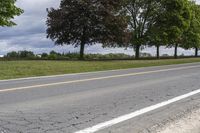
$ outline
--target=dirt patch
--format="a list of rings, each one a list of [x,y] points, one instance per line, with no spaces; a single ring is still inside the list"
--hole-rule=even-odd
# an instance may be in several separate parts
[[[158,133],[200,133],[200,109],[198,110],[196,110],[190,113],[184,117],[176,121],[171,122],[173,123],[168,124],[164,127],[163,128],[156,131]]]

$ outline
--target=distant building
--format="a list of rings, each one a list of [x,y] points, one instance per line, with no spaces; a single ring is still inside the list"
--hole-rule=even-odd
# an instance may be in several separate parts
[[[4,57],[4,55],[0,55],[0,58]]]

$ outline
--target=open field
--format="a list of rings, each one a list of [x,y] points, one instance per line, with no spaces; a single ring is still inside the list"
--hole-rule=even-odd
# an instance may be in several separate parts
[[[191,63],[196,62],[200,62],[200,58],[189,58],[185,59],[178,59],[152,60],[139,60],[119,61],[0,61],[0,79],[7,79],[20,78],[38,76],[54,75],[61,74],[75,73],[84,72],[100,71],[105,70],[124,69],[129,68],[135,68],[153,66],[169,65],[174,64]]]

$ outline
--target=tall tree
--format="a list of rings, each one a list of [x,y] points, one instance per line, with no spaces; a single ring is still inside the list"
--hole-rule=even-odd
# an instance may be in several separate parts
[[[131,41],[128,47],[134,48],[135,52],[135,58],[138,59],[140,55],[140,51],[141,47],[145,45],[147,42],[147,35],[148,31],[152,26],[155,23],[157,15],[158,15],[159,11],[161,5],[159,0],[127,0],[127,5],[126,3],[125,9],[127,10],[127,14],[129,17],[129,31],[131,34]]]
[[[160,47],[162,46],[166,46],[168,44],[168,40],[167,38],[168,34],[166,33],[166,29],[169,27],[165,27],[162,25],[162,21],[159,20],[162,19],[163,19],[162,16],[165,11],[163,4],[165,4],[161,1],[159,1],[160,6],[157,7],[157,15],[155,16],[155,20],[154,22],[147,32],[148,40],[148,44],[150,47],[155,46],[156,48],[156,56],[158,60],[160,57]]]
[[[13,16],[17,16],[23,13],[23,10],[15,6],[15,4],[16,0],[1,0],[0,3],[0,26],[10,26],[17,25],[11,20],[15,17]]]
[[[103,0],[62,0],[59,9],[53,9],[55,8],[48,9],[47,27],[47,37],[52,39],[56,45],[62,45],[66,44],[69,45],[73,45],[76,47],[80,47],[80,59],[84,59],[84,49],[86,45],[92,45],[96,43],[100,43],[117,42],[120,40],[120,35],[126,27],[125,18],[118,12],[121,7],[121,0],[111,0],[113,1]]]
[[[195,54],[196,58],[198,55],[198,51],[200,47],[200,6],[198,5],[194,2],[190,2],[191,6],[192,13],[191,17],[191,21],[189,29],[185,32],[184,31],[183,38],[183,43],[182,47],[186,49],[191,49],[191,48],[195,49]]]
[[[165,27],[165,32],[167,33],[168,39],[168,46],[171,47],[175,47],[174,56],[176,59],[177,57],[177,55],[178,45],[179,47],[183,40],[183,34],[189,27],[190,23],[190,19],[191,15],[189,1],[187,0],[162,0],[162,4],[164,11],[160,16],[159,22],[160,26]]]
[[[156,55],[157,59],[160,59],[160,48],[161,46],[165,46],[169,43],[166,42],[168,42],[167,38],[167,34],[164,30],[164,27],[160,27],[160,25],[156,23],[155,23],[149,31],[148,34],[148,44],[150,47],[155,46],[156,48]]]

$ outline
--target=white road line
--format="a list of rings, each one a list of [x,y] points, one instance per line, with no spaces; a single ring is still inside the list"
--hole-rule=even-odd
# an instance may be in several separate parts
[[[140,110],[138,110],[129,114],[124,115],[116,118],[109,121],[104,122],[91,127],[87,128],[86,129],[75,132],[76,133],[93,133],[101,130],[112,126],[128,120],[132,119],[136,117],[144,114],[149,112],[160,108],[168,105],[179,101],[184,99],[195,95],[200,93],[200,88],[199,90],[193,91],[189,93],[182,95],[166,101],[159,103],[158,104],[147,107]]]
[[[77,83],[90,81],[99,80],[107,79],[116,78],[124,77],[133,76],[147,74],[162,72],[170,71],[179,70],[189,69],[193,68],[197,68],[197,67],[199,68],[200,66],[189,66],[187,67],[181,67],[177,68],[165,69],[161,70],[149,71],[144,72],[134,73],[125,74],[117,75],[102,77],[92,78],[79,80],[75,80],[62,82],[51,83],[47,84],[35,85],[31,86],[19,87],[14,88],[2,89],[1,88],[0,93],[13,91],[22,90],[36,88],[51,86],[60,85],[66,84]]]
[[[4,80],[0,80],[0,82],[5,82],[14,81],[29,80],[39,79],[50,78],[62,77],[67,76],[83,75],[86,74],[93,74],[107,72],[112,72],[123,71],[133,69],[137,69],[152,68],[159,68],[171,66],[178,66],[176,67],[187,65],[199,64],[199,62],[195,62],[193,63],[176,64],[169,65],[153,66],[147,67],[131,68],[119,69],[111,70],[99,71],[87,72],[77,73],[61,74],[57,75],[43,76],[32,77],[22,78],[10,79]]]

